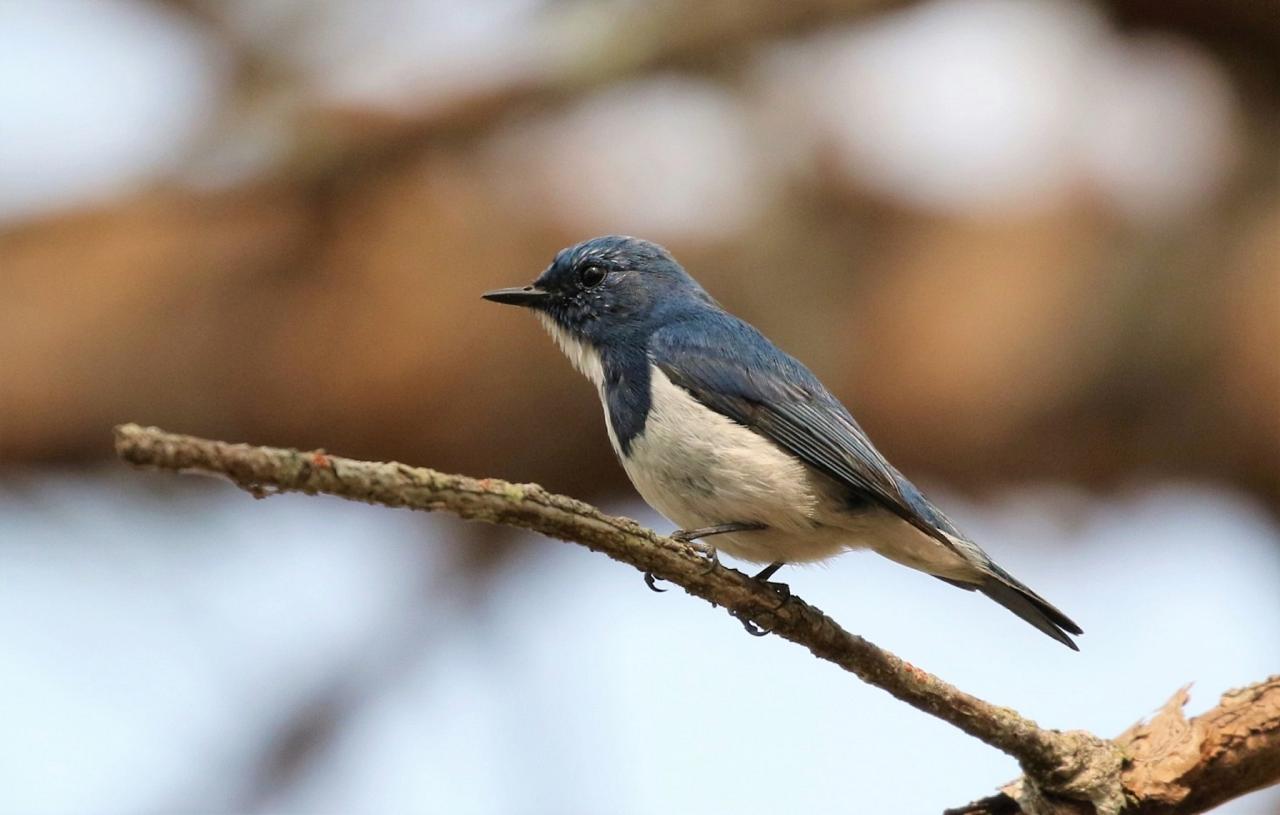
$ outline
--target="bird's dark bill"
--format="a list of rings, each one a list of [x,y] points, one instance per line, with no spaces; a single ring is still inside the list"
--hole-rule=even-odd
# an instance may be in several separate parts
[[[547,297],[548,292],[531,286],[501,289],[486,292],[482,295],[484,299],[499,303],[528,307],[535,306]]]

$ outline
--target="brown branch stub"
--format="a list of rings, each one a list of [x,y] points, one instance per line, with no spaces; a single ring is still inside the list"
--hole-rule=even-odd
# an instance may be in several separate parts
[[[1280,674],[1262,682],[1224,694],[1218,706],[1187,721],[1182,710],[1189,696],[1189,688],[1180,689],[1150,721],[1136,724],[1116,739],[1133,762],[1122,778],[1126,789],[1142,803],[1133,811],[1142,815],[1180,815],[1206,811],[1236,797],[1280,782]]]
[[[1139,721],[1114,740],[1127,760],[1121,781],[1131,805],[1125,815],[1190,815],[1208,811],[1232,799],[1280,782],[1280,674],[1255,684],[1225,693],[1218,706],[1188,721],[1182,711],[1189,697],[1189,687],[1182,688],[1148,721]],[[1042,801],[1027,789],[1024,778],[1007,785],[1000,794],[948,811],[945,815],[1092,815],[1088,809],[1080,810],[1074,802]]]
[[[1280,677],[1224,698],[1222,706],[1187,723],[1164,719],[1166,714],[1180,717],[1181,700],[1150,723],[1133,728],[1114,743],[1082,731],[1047,731],[1014,711],[992,705],[962,691],[844,629],[818,609],[793,596],[783,602],[768,587],[731,568],[709,564],[688,545],[660,536],[629,519],[606,515],[590,505],[531,484],[516,484],[496,479],[477,479],[399,464],[358,461],[328,454],[214,441],[129,424],[116,427],[116,451],[121,458],[135,465],[222,475],[257,497],[277,492],[322,493],[370,503],[428,511],[446,510],[463,518],[519,527],[585,546],[678,585],[690,593],[800,645],[867,682],[1016,758],[1026,773],[1011,810],[1008,797],[980,802],[969,812],[1093,812],[1110,815],[1124,808],[1126,792],[1144,814],[1196,812],[1280,778]],[[1171,776],[1151,767],[1172,760],[1180,770]],[[1230,778],[1244,778],[1246,786],[1231,783]]]

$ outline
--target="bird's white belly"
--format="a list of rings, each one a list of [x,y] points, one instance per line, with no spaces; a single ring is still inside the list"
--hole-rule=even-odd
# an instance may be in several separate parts
[[[644,500],[684,530],[730,523],[760,523],[768,529],[718,535],[706,541],[731,555],[754,562],[819,560],[849,548],[849,532],[827,526],[821,522],[832,500],[825,480],[763,437],[698,402],[655,367],[651,375],[651,407],[642,433],[632,439],[628,455],[623,455],[610,427],[610,436],[629,477]]]

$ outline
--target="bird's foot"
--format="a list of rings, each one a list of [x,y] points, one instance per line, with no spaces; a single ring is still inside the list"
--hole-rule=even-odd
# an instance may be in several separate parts
[[[719,564],[719,555],[716,551],[716,547],[697,540],[685,540],[672,534],[672,539],[688,545],[693,550],[707,560],[707,568],[702,574],[710,574]],[[654,576],[653,572],[644,572],[644,585],[649,587],[649,591],[656,591],[660,594],[667,589],[658,589],[658,578]]]
[[[760,581],[774,593],[779,599],[779,607],[791,599],[792,594],[788,584],[774,581]]]
[[[771,629],[760,626],[754,621],[738,613],[733,613],[733,615],[741,623],[748,634],[757,637],[763,637],[773,632]]]
[[[708,574],[720,565],[717,548],[702,541],[691,540],[686,542],[693,550],[707,561],[706,569],[703,574]]]
[[[735,522],[699,528],[677,530],[669,536],[674,540],[687,544],[708,561],[706,573],[710,572],[720,565],[717,548],[698,539],[734,532],[762,530],[766,525],[756,522]],[[666,591],[656,585],[657,578],[651,573],[645,573],[644,578],[646,585],[653,591],[661,593]]]
[[[705,559],[707,563],[704,574],[708,574],[721,564],[715,546],[693,540],[682,540],[688,545],[699,555]],[[644,580],[649,589],[662,594],[667,590],[656,586],[657,577],[647,571],[644,575]],[[673,535],[673,539],[681,540]]]
[[[779,602],[774,610],[780,609],[792,596],[789,586],[785,583],[768,580],[786,563],[778,561],[769,565],[753,576],[755,580],[759,581],[778,596]],[[761,626],[754,621],[740,614],[733,614],[742,624],[747,632],[753,636],[762,637],[770,633],[772,629]],[[766,611],[766,615],[773,617],[772,612]]]

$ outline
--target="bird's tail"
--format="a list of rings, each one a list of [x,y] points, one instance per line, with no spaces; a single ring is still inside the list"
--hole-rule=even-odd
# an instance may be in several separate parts
[[[1079,651],[1078,647],[1067,634],[1081,635],[1084,631],[1076,623],[1045,599],[992,562],[989,566],[991,573],[984,582],[975,587],[980,591],[1039,630],[1074,650]]]
[[[1049,602],[994,563],[987,562],[983,579],[979,582],[971,583],[940,578],[963,589],[979,591],[1047,635],[1078,652],[1078,647],[1068,634],[1080,635],[1084,632],[1077,624]]]

